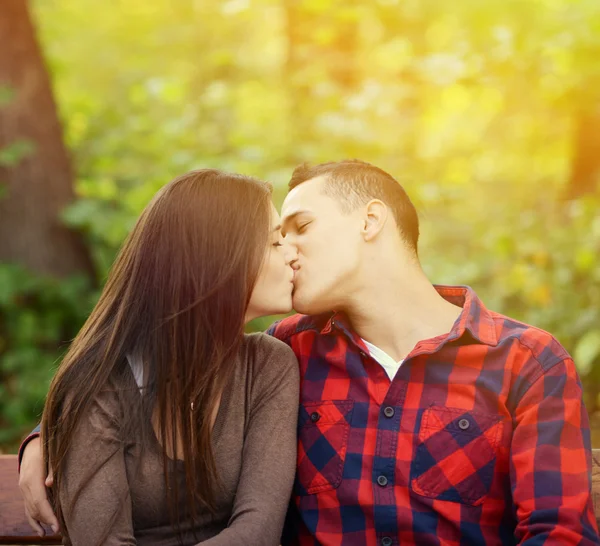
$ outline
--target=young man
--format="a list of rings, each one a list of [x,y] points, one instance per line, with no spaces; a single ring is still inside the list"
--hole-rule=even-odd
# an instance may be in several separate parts
[[[587,415],[583,406],[581,385],[572,359],[550,334],[488,310],[469,287],[433,287],[421,269],[417,255],[418,223],[416,211],[402,187],[386,172],[359,161],[346,161],[296,169],[281,213],[287,242],[296,248],[294,307],[299,313],[272,326],[269,332],[290,345],[298,357],[302,377],[297,478],[292,516],[297,540],[301,545],[494,544],[599,544],[590,491],[591,455]]]
[[[295,169],[281,215],[287,242],[296,250],[294,308],[301,313],[275,324],[269,332],[288,343],[298,356],[302,376],[297,480],[288,531],[291,542],[303,545],[498,544],[600,544],[590,494],[591,452],[587,417],[581,398],[581,387],[572,359],[554,338],[547,333],[487,310],[469,287],[433,287],[420,268],[417,251],[418,223],[415,209],[401,186],[386,172],[357,160]],[[38,449],[25,454],[23,488],[32,487],[41,507],[34,516],[47,522],[51,516],[42,492]]]

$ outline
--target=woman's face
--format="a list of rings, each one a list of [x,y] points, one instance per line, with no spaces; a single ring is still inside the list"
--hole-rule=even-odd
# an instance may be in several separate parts
[[[271,205],[271,230],[266,254],[246,312],[246,322],[258,317],[289,312],[292,308],[293,270],[290,265],[292,258],[292,251],[284,241],[281,235],[280,216],[272,203]]]

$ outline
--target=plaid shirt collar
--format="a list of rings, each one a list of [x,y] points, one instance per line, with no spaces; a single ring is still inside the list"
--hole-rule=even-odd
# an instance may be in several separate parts
[[[462,308],[461,313],[449,334],[427,340],[426,344],[432,349],[436,349],[447,343],[460,338],[467,333],[475,340],[484,345],[494,347],[498,345],[498,338],[492,315],[477,296],[473,289],[467,286],[456,286],[434,285],[438,293],[449,302]],[[320,333],[325,335],[330,334],[336,335],[339,330],[362,350],[366,350],[363,340],[353,330],[346,314],[339,311],[333,313],[329,320],[325,324]]]

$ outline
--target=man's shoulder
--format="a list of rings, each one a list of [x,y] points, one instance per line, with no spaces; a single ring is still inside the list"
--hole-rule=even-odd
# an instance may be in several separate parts
[[[283,341],[288,341],[293,337],[308,331],[315,331],[320,332],[327,324],[333,315],[332,311],[317,315],[311,315],[295,314],[273,323],[267,331],[267,333]]]
[[[543,329],[496,312],[490,311],[490,315],[494,322],[498,338],[498,345],[517,343],[529,352],[538,363],[546,370],[561,361],[571,358],[568,352],[552,334]]]

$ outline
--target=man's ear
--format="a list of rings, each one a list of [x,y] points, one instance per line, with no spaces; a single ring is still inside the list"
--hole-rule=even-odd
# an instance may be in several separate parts
[[[373,199],[367,203],[364,209],[364,222],[361,230],[365,241],[372,241],[381,232],[387,220],[388,214],[388,207],[381,201],[377,199]]]

